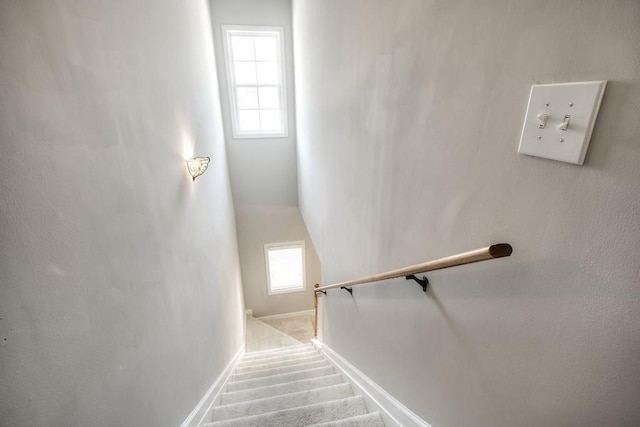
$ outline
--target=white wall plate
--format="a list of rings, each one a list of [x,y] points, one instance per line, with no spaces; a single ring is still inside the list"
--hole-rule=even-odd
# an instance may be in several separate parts
[[[581,165],[583,165],[592,132],[599,109],[607,81],[588,82],[535,85],[531,87],[529,102],[523,128],[518,152],[524,154]]]

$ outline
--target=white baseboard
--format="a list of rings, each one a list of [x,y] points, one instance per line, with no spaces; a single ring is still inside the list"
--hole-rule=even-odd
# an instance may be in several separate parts
[[[305,315],[314,315],[314,310],[312,309],[313,310],[309,310],[294,312],[278,314],[274,315],[264,316],[256,318],[256,319],[261,320],[265,320],[278,319],[287,318]]]
[[[213,406],[230,376],[243,354],[244,354],[244,343],[235,355],[205,394],[187,418],[181,425],[181,427],[192,427],[201,425],[211,411]]]
[[[381,387],[336,352],[326,345],[312,338],[313,345],[343,373],[348,378],[352,385],[361,391],[368,405],[375,407],[379,410],[384,421],[387,426],[410,427],[432,427],[392,396]]]

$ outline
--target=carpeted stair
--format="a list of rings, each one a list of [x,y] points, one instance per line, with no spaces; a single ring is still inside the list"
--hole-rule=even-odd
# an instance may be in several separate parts
[[[204,425],[208,427],[245,426],[265,427],[304,426],[384,427],[384,423],[378,412],[369,413],[364,400],[361,395],[355,395],[350,384],[336,371],[332,364],[316,351],[312,345],[298,345],[246,354],[242,359],[226,385],[226,390],[221,394],[219,405],[214,408],[212,421]]]

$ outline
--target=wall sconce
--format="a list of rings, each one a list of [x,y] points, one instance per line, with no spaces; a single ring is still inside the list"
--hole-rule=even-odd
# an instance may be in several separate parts
[[[201,175],[207,170],[210,159],[209,157],[194,157],[186,161],[188,171],[194,182],[197,177]]]

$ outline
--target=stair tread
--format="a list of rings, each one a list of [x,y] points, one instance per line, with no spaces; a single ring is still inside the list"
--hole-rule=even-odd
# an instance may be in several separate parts
[[[213,421],[226,420],[252,415],[254,415],[302,406],[353,396],[353,391],[351,385],[345,382],[340,384],[314,388],[309,390],[295,392],[272,397],[268,397],[249,401],[219,406],[214,409]]]
[[[381,416],[379,412],[374,412],[366,414],[347,418],[340,420],[320,423],[312,425],[308,427],[384,427],[385,425]]]
[[[311,352],[310,354],[302,357],[296,357],[291,359],[281,360],[277,360],[272,362],[259,364],[253,364],[245,366],[238,366],[234,372],[239,373],[251,372],[259,370],[273,368],[281,366],[286,366],[287,364],[297,362],[302,363],[306,361],[325,360],[321,355],[316,352]]]
[[[282,347],[254,352],[245,353],[243,357],[245,359],[275,354],[279,354],[312,348],[314,348],[312,344],[301,344],[298,345]]]
[[[260,378],[281,374],[294,372],[327,366],[330,364],[327,360],[320,359],[312,362],[294,363],[278,367],[243,373],[235,373],[231,376],[230,383],[234,382]]]
[[[335,368],[331,365],[327,365],[327,366],[305,370],[290,372],[258,378],[231,382],[227,383],[227,391],[236,391],[249,389],[251,388],[278,384],[303,379],[327,375],[335,373]]]
[[[341,373],[337,373],[335,366],[314,348],[310,345],[298,345],[283,348],[267,350],[245,355],[237,366],[226,385],[225,390],[220,396],[218,405],[214,407],[205,426],[214,427],[238,426],[251,427],[293,427],[304,426],[327,427],[384,427],[384,423],[379,412],[369,413],[366,403],[361,395],[354,395],[354,390],[351,385]]]
[[[343,378],[341,374],[334,373],[334,374],[305,379],[298,380],[285,383],[254,388],[245,390],[225,392],[221,394],[221,403],[226,404],[238,403],[265,397],[269,397],[287,394],[292,392],[308,390],[327,385],[335,385],[343,382]]]
[[[362,396],[351,397],[324,402],[256,415],[247,416],[228,420],[214,422],[205,424],[205,426],[215,427],[234,426],[241,425],[246,427],[291,426],[301,426],[333,421],[365,414],[367,413],[367,408]]]
[[[240,360],[238,367],[247,367],[261,364],[278,362],[279,361],[285,361],[301,357],[314,355],[319,354],[315,349],[310,348],[300,351],[292,352],[276,355],[272,355],[258,358],[244,359],[244,358]]]

